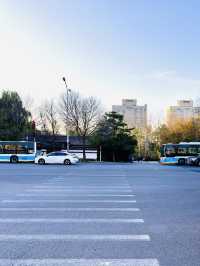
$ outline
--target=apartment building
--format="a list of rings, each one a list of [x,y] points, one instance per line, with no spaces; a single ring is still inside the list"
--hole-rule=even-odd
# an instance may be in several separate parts
[[[124,119],[127,124],[129,128],[136,128],[145,129],[147,125],[147,105],[141,106],[137,105],[137,100],[135,99],[122,99],[122,104],[120,105],[113,105],[112,107],[112,111],[122,114],[124,117]]]
[[[196,106],[194,106],[194,104],[192,100],[178,100],[176,106],[170,106],[167,108],[166,115],[166,123],[169,124],[177,120],[187,120],[193,118],[200,118],[200,107]]]

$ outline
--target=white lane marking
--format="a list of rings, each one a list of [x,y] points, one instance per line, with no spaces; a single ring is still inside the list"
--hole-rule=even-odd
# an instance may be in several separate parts
[[[142,219],[126,219],[114,218],[109,219],[101,218],[77,218],[79,219],[71,218],[7,218],[3,219],[0,219],[0,223],[42,223],[144,223],[144,220]]]
[[[133,191],[131,190],[118,190],[120,189],[116,190],[102,189],[86,189],[88,190],[84,189],[68,189],[64,188],[62,189],[58,189],[54,188],[56,189],[28,189],[25,191],[30,192],[73,192],[71,193],[80,192],[94,192],[92,193],[99,192],[116,192],[120,193],[123,192],[130,193]]]
[[[159,266],[159,263],[157,259],[148,258],[144,259],[50,259],[46,258],[48,259],[0,259],[0,265],[3,266]]]
[[[31,173],[28,175],[33,176],[45,177],[46,179],[46,177],[51,178],[51,180],[58,178],[56,177],[55,176],[53,173],[37,173],[39,174],[35,173]],[[15,173],[15,176],[27,176],[27,173]],[[70,177],[70,174],[66,174],[66,177]],[[12,170],[16,172],[16,169],[10,169],[10,171]]]
[[[135,197],[135,195],[125,194],[114,194],[116,195],[112,194],[86,194],[82,195],[78,194],[77,195],[71,194],[73,195],[68,195],[67,193],[63,194],[59,193],[60,194],[52,194],[54,193],[46,194],[42,194],[34,193],[36,194],[30,193],[28,194],[17,194],[17,196],[22,197],[71,197],[69,198],[74,197]]]
[[[119,195],[117,194],[124,195],[133,195],[132,192],[132,191],[125,192],[123,191],[115,191],[111,192],[107,191],[75,191],[55,190],[27,190],[23,193],[26,194],[34,194],[43,195],[44,193],[47,194],[51,195],[52,194],[63,194],[72,196],[73,195],[85,195],[94,194],[98,196],[98,195],[105,194],[106,196],[113,195]]]
[[[138,235],[115,235],[117,234],[109,235],[93,235],[95,234],[90,235],[76,234],[70,234],[64,235],[66,234],[44,234],[36,235],[38,234],[30,235],[24,235],[20,234],[18,235],[0,234],[0,241],[11,241],[9,240],[18,241],[29,241],[37,240],[41,241],[58,240],[62,240],[71,241],[76,240],[80,241],[85,240],[106,241],[110,241],[108,240],[115,241],[130,241],[128,240],[135,241],[150,241],[150,236],[146,234]]]
[[[122,183],[124,184],[120,184],[118,183],[117,185],[113,184],[92,184],[88,185],[82,184],[78,183],[80,184],[69,184],[69,183],[65,181],[67,180],[64,181],[59,180],[55,181],[47,181],[43,183],[39,184],[40,185],[63,185],[71,187],[113,187],[111,188],[120,187],[133,187],[128,184]]]
[[[62,179],[56,179],[48,182],[58,182],[56,181],[60,182],[60,181],[64,182],[65,181],[62,177]]]
[[[35,188],[57,188],[74,189],[110,189],[108,190],[117,189],[131,189],[131,187],[129,186],[115,186],[117,187],[113,186],[79,186],[73,185],[75,186],[69,186],[66,184],[51,184],[53,185],[49,184],[51,185],[36,185],[32,187]]]
[[[33,186],[33,188],[57,188],[74,189],[89,189],[87,188],[92,189],[115,189],[115,188],[119,189],[123,188],[121,189],[130,189],[130,186],[103,186],[105,187],[99,186],[72,186],[64,185],[60,185],[54,184],[56,185],[47,185]]]
[[[27,200],[16,199],[18,200],[2,200],[2,203],[38,203],[42,202],[57,203],[136,203],[136,201],[134,200],[61,200],[57,199],[59,200],[39,199],[35,199],[31,200],[25,199]]]
[[[75,176],[80,177],[120,177],[125,178],[126,176],[127,175],[113,174],[82,174],[81,176],[79,172],[79,174],[73,173],[68,173],[67,177],[71,177]],[[57,179],[57,177],[52,177],[52,179]],[[123,181],[123,179],[119,180],[122,181]]]
[[[86,207],[80,208],[53,208],[49,207],[45,208],[40,207],[34,208],[23,208],[25,207],[19,208],[15,208],[11,207],[9,208],[0,208],[0,211],[35,211],[63,211],[61,212],[70,211],[96,211],[111,212],[115,211],[128,212],[132,212],[140,211],[140,209],[138,208],[84,208]]]

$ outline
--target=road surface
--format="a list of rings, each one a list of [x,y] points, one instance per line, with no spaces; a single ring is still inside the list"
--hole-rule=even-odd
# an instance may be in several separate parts
[[[0,266],[150,266],[200,266],[200,168],[161,166],[156,163],[147,163],[137,164],[89,163],[68,167],[60,165],[50,165],[40,166],[28,164],[0,164]]]

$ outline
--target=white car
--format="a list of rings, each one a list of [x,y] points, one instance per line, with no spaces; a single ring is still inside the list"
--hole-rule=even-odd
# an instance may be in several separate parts
[[[79,159],[75,156],[66,152],[62,151],[55,151],[57,152],[52,152],[48,154],[46,154],[40,155],[35,158],[35,163],[38,164],[42,165],[47,164],[63,164],[68,165],[75,164],[79,162]]]

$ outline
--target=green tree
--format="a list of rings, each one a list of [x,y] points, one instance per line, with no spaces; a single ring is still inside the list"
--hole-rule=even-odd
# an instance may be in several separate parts
[[[0,98],[0,139],[3,140],[16,140],[22,137],[23,137],[31,131],[31,113],[24,108],[23,105],[22,101],[20,97],[17,92],[9,91],[3,91],[3,92]]]
[[[132,136],[130,131],[127,127],[126,123],[124,123],[122,115],[115,112],[110,112],[105,114],[103,118],[99,123],[97,127],[97,129],[94,135],[94,144],[101,146],[102,152],[102,159],[104,160],[119,161],[126,161],[128,160],[130,155],[133,154],[135,146],[136,146],[137,142],[135,136]]]

